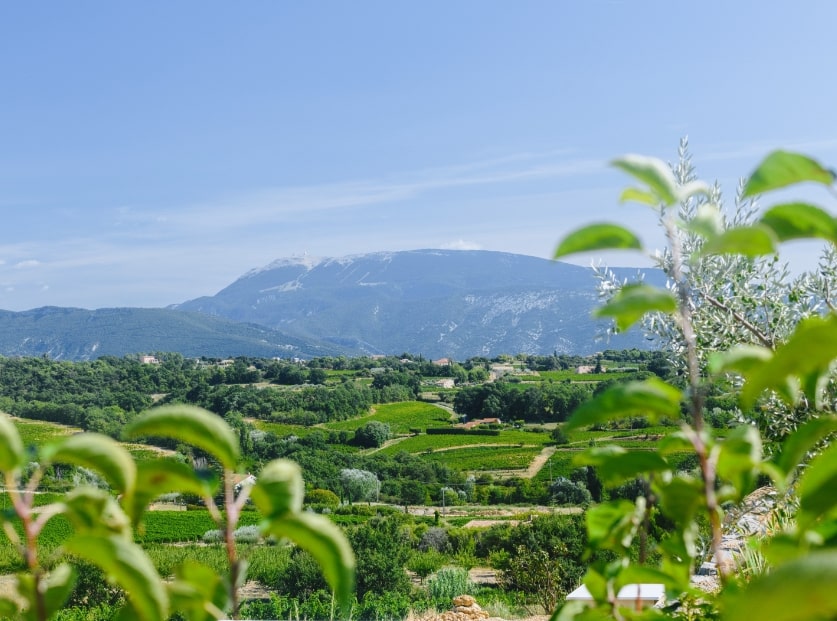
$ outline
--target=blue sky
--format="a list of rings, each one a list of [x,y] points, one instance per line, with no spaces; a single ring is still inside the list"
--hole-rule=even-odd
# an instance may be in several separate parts
[[[837,3],[821,2],[433,1],[412,2],[182,2],[3,3],[0,19],[0,309],[21,310],[46,305],[86,307],[161,306],[216,292],[250,269],[289,255],[337,256],[376,251],[438,247],[487,249],[548,257],[564,232],[592,220],[621,220],[640,230],[651,248],[662,244],[652,218],[639,207],[616,203],[626,179],[606,166],[610,158],[631,151],[673,159],[679,138],[687,134],[701,177],[720,181],[730,197],[737,181],[774,147],[796,148],[837,166],[837,83],[833,78]],[[627,255],[609,259],[613,264],[640,264],[641,257]]]

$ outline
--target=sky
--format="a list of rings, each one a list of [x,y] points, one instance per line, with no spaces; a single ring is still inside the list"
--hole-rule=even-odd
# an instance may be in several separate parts
[[[160,307],[215,293],[248,271],[283,257],[306,254],[321,257],[424,248],[485,249],[550,258],[563,234],[592,221],[618,221],[638,231],[650,251],[663,245],[654,215],[639,205],[619,205],[618,196],[629,181],[607,162],[628,152],[674,160],[680,138],[687,136],[700,178],[719,181],[730,200],[737,184],[772,148],[798,149],[831,166],[837,166],[837,89],[833,64],[837,49],[837,3],[827,1],[533,1],[455,0],[389,1],[101,2],[85,1],[57,3],[0,3],[0,309],[19,311],[42,306],[105,307]],[[647,265],[640,253],[605,257],[611,265]],[[831,210],[835,199],[826,193],[814,197]],[[808,249],[801,249],[799,261],[811,260]]]

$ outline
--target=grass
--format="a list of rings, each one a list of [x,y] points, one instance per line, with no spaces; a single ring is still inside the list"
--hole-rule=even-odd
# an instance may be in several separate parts
[[[266,432],[272,433],[281,438],[293,435],[299,437],[304,437],[316,431],[317,427],[309,427],[298,425],[272,422],[255,419],[248,419],[255,429]]]
[[[136,537],[137,541],[143,544],[152,543],[167,543],[197,541],[208,531],[218,528],[206,510],[191,510],[189,511],[150,511],[145,514],[141,531]],[[238,526],[257,524],[259,517],[257,513],[250,511],[243,511]]]
[[[81,432],[81,429],[55,423],[27,419],[13,418],[12,420],[20,435],[25,446],[39,446],[54,440],[76,433]]]
[[[439,462],[453,466],[461,470],[474,471],[507,470],[512,469],[526,469],[532,461],[540,452],[541,447],[522,446],[511,447],[482,446],[480,447],[469,447],[435,452],[428,454],[424,458],[432,461]]]
[[[450,412],[440,407],[422,402],[413,401],[378,405],[374,414],[356,419],[327,423],[323,427],[329,430],[339,431],[343,430],[352,431],[372,421],[377,421],[387,424],[394,435],[408,434],[412,428],[444,427],[450,424]]]
[[[612,379],[618,379],[635,376],[634,372],[593,373],[585,373],[581,374],[577,373],[573,370],[557,370],[555,371],[540,371],[539,374],[542,380],[547,380],[560,381],[564,380],[590,382],[593,381],[604,381]],[[527,380],[531,382],[534,378]]]
[[[518,430],[502,430],[498,436],[468,435],[430,435],[424,434],[410,437],[389,446],[380,451],[385,454],[395,454],[404,451],[415,454],[437,451],[441,449],[474,445],[495,446],[513,445],[520,446],[529,446],[536,445],[538,450],[550,442],[550,436],[545,433],[529,432]]]

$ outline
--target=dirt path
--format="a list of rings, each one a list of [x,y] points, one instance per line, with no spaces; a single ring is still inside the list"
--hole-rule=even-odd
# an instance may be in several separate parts
[[[547,462],[551,456],[555,454],[557,448],[553,446],[547,446],[532,461],[526,471],[524,477],[529,479],[534,478]]]

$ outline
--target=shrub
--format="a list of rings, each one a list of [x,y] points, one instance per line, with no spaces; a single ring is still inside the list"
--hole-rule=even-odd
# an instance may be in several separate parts
[[[438,571],[435,576],[428,581],[428,594],[438,610],[450,607],[452,599],[459,595],[473,592],[474,586],[470,579],[468,571],[462,568],[454,567],[445,567]]]
[[[313,505],[335,509],[340,505],[340,499],[335,493],[330,490],[317,488],[306,493],[304,501],[306,505]]]
[[[355,431],[354,441],[358,446],[369,448],[376,448],[381,446],[390,438],[391,434],[389,425],[378,421],[371,421]]]
[[[589,490],[585,487],[583,483],[572,481],[564,477],[559,477],[554,480],[549,489],[552,498],[555,503],[559,505],[565,505],[580,506],[589,504],[592,500],[592,496]]]
[[[418,545],[418,549],[422,551],[434,551],[440,553],[448,552],[449,546],[449,540],[447,531],[443,528],[434,526],[424,532]]]

